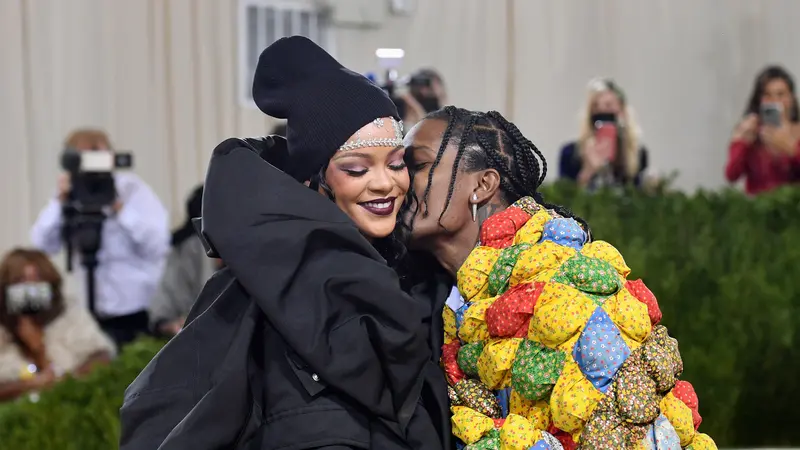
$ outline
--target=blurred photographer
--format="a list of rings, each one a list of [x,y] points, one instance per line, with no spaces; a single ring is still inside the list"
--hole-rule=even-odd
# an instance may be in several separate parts
[[[87,312],[74,301],[65,299],[62,294],[62,278],[47,256],[38,250],[16,249],[8,253],[0,262],[0,402],[10,400],[24,394],[40,391],[55,383],[65,374],[80,376],[88,373],[95,364],[103,364],[110,360],[115,351],[114,346]]]
[[[41,212],[31,231],[32,242],[38,248],[50,254],[57,254],[66,240],[80,252],[82,266],[78,271],[87,274],[86,254],[96,261],[93,273],[86,277],[85,289],[90,299],[90,308],[102,328],[119,346],[132,341],[138,334],[148,332],[147,307],[158,285],[169,249],[170,235],[167,211],[150,187],[135,174],[128,172],[106,172],[113,191],[109,203],[91,217],[83,217],[81,212],[77,213],[79,219],[96,219],[97,236],[78,235],[74,240],[64,233],[64,224],[72,219],[64,216],[75,196],[74,178],[81,173],[61,173],[58,182],[58,191]],[[98,130],[82,129],[72,133],[65,142],[65,148],[80,152],[109,152],[112,148],[106,133]],[[88,242],[98,247],[88,252],[81,248]]]
[[[204,246],[192,223],[192,219],[201,216],[203,188],[201,184],[193,190],[186,203],[186,219],[182,226],[173,232],[171,243],[172,249],[168,258],[161,282],[155,295],[150,302],[149,317],[153,333],[159,336],[170,337],[175,335],[183,328],[185,320],[206,282],[221,265],[221,260],[207,256]]]
[[[732,183],[743,177],[746,181],[745,186],[746,192],[752,195],[768,191],[786,184],[800,182],[800,117],[793,78],[784,68],[772,66],[763,70],[757,77],[743,118],[734,130],[729,147],[729,157],[725,172],[726,178]]]
[[[444,83],[442,77],[435,71],[431,69],[423,69],[410,76],[406,82],[406,91],[397,96],[394,100],[403,119],[405,130],[409,130],[426,115],[431,112],[436,111],[447,104],[447,97]]]

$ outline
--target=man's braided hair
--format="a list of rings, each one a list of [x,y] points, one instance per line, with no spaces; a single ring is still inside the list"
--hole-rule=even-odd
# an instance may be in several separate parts
[[[579,222],[589,234],[589,227],[585,220],[575,215],[567,208],[557,205],[548,204],[537,190],[544,181],[547,170],[547,163],[540,150],[520,132],[518,128],[496,111],[484,113],[448,106],[426,116],[426,119],[442,120],[447,122],[441,145],[431,167],[427,185],[417,208],[423,208],[423,216],[428,214],[427,207],[434,171],[438,166],[446,149],[451,142],[458,145],[444,209],[438,220],[441,220],[450,203],[459,170],[469,173],[494,168],[500,175],[500,189],[503,199],[508,206],[521,198],[528,196],[532,197],[543,207],[554,211],[564,217],[572,218]]]

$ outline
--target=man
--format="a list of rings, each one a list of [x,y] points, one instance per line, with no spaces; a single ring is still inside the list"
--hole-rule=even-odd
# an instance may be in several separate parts
[[[165,258],[169,250],[170,234],[167,211],[150,187],[133,173],[114,173],[114,179],[117,199],[109,208],[102,227],[101,247],[97,255],[98,265],[95,271],[95,308],[93,313],[104,331],[119,345],[131,342],[139,333],[148,332],[147,308],[151,297],[155,291],[163,270]],[[63,207],[68,198],[71,188],[70,174],[63,173],[59,178],[57,195],[51,199],[41,212],[31,230],[31,239],[34,246],[50,254],[59,252],[62,245]],[[72,133],[66,141],[66,147],[80,151],[110,150],[111,146],[106,133],[97,130],[81,129]],[[82,267],[79,273],[86,274]]]

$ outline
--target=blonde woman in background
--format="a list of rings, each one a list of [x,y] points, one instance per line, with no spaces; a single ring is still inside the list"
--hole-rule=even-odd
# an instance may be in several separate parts
[[[609,79],[595,79],[590,82],[586,106],[581,115],[580,132],[579,139],[565,145],[560,151],[559,170],[560,178],[571,179],[583,187],[593,189],[604,186],[641,185],[644,172],[648,165],[648,154],[640,140],[641,133],[631,108],[624,93],[615,82]]]

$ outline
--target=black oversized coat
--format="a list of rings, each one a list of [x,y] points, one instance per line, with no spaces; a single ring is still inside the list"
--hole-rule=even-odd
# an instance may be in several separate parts
[[[400,290],[397,276],[351,222],[331,201],[308,189],[261,158],[267,140],[228,139],[214,150],[206,179],[203,206],[203,233],[227,266],[206,283],[183,330],[163,348],[127,390],[121,411],[122,431],[120,450],[275,449],[353,448],[374,449],[443,449],[451,446],[445,381],[437,363],[442,336],[441,311],[449,289],[449,279],[434,276],[407,295]]]

